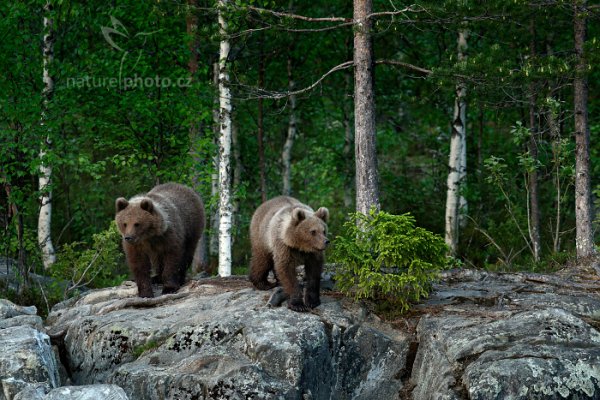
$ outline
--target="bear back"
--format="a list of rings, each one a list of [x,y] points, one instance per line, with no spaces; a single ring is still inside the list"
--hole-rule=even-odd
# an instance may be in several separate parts
[[[121,197],[116,200],[116,215],[115,220],[124,240],[133,244],[159,237],[164,235],[168,232],[183,241],[188,239],[199,238],[205,224],[204,208],[200,196],[188,187],[174,183],[167,183],[156,186],[148,193],[135,196],[128,200]]]

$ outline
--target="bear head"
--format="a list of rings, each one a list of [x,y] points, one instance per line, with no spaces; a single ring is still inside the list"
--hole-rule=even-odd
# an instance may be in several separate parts
[[[311,253],[324,251],[329,243],[327,236],[327,222],[329,215],[328,208],[322,207],[315,212],[299,207],[295,207],[292,212],[290,221],[285,229],[284,236],[284,242],[289,246],[298,250]]]
[[[116,200],[116,214],[115,221],[124,241],[131,244],[135,244],[152,237],[160,235],[166,231],[166,221],[163,213],[159,206],[154,203],[148,198],[135,198],[129,201],[121,197]]]

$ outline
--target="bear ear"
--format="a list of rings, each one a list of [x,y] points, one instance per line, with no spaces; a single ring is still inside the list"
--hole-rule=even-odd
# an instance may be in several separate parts
[[[329,218],[329,212],[327,208],[325,207],[321,207],[315,212],[315,216],[321,219],[325,222],[327,223]]]
[[[304,209],[302,208],[294,208],[292,212],[292,222],[296,225],[306,218],[306,214]]]
[[[121,197],[117,199],[115,203],[116,211],[117,213],[125,209],[129,204],[129,203],[125,198]]]
[[[144,210],[150,213],[152,213],[152,212],[154,208],[152,201],[149,199],[143,199],[140,204],[140,207]]]

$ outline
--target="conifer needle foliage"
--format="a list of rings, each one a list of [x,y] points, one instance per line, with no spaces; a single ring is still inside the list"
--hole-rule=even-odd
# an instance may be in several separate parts
[[[336,279],[339,290],[358,299],[362,298],[385,302],[402,312],[407,311],[411,302],[415,302],[424,297],[428,296],[432,283],[447,263],[446,253],[447,247],[442,237],[415,225],[415,218],[409,214],[395,215],[382,211],[371,210],[369,214],[355,213],[349,214],[349,220],[344,224],[345,232],[334,240],[333,257],[337,264]]]

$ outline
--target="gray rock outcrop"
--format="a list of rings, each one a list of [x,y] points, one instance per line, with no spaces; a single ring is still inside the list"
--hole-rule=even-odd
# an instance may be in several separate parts
[[[79,384],[112,383],[122,387],[131,399],[184,399],[188,398],[259,399],[355,399],[394,398],[402,388],[409,346],[408,337],[401,332],[390,329],[354,303],[325,298],[323,304],[312,313],[297,313],[284,308],[265,307],[269,293],[255,291],[243,280],[229,279],[190,283],[178,293],[148,300],[135,297],[135,287],[95,291],[70,304],[57,307],[47,318],[51,335],[62,342],[62,351],[73,381]]]
[[[433,311],[419,319],[416,335],[419,345],[412,371],[411,381],[413,385],[412,399],[600,399],[600,334],[596,328],[600,322],[600,299],[598,295],[598,283],[578,283],[572,279],[530,274],[496,274],[467,270],[446,274],[446,280],[422,307]]]
[[[91,291],[55,306],[44,326],[32,307],[20,307],[0,299],[0,400],[173,399],[421,399],[600,399],[600,281],[595,273],[565,276],[517,273],[501,274],[470,270],[447,271],[428,299],[415,307],[408,316],[384,323],[363,306],[340,296],[323,294],[323,304],[310,313],[295,313],[284,307],[268,307],[269,296],[277,293],[254,291],[243,278],[205,279],[188,283],[178,293],[147,299],[138,298],[135,284]],[[59,350],[52,349],[50,337]]]

